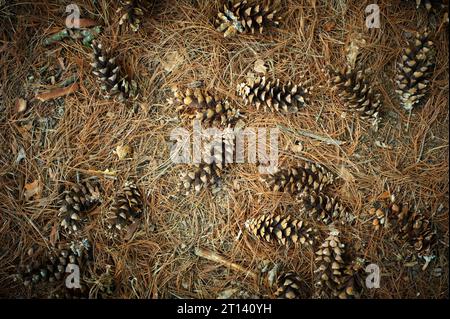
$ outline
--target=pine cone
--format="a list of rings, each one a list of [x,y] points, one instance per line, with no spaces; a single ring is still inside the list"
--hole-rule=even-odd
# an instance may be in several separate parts
[[[307,193],[305,192],[300,194],[297,198],[301,207],[301,211],[307,213],[311,217],[318,221],[320,221],[327,225],[335,221],[338,221],[343,224],[352,224],[356,218],[334,197],[330,197],[326,195],[317,195],[313,193]]]
[[[89,290],[88,286],[84,284],[80,284],[80,288],[67,288],[66,286],[58,287],[58,289],[57,290],[52,292],[50,296],[51,299],[64,299],[68,300],[77,299],[89,299]]]
[[[234,36],[237,33],[255,33],[256,30],[262,33],[263,29],[270,25],[277,26],[280,24],[281,17],[277,15],[277,10],[271,10],[271,1],[268,1],[266,5],[250,5],[245,1],[239,1],[235,2],[229,1],[224,6],[223,12],[219,10],[218,17],[215,22],[217,27],[217,31],[224,32],[224,37]]]
[[[361,267],[357,267],[357,263],[348,263],[344,260],[345,252],[345,245],[340,242],[337,232],[332,231],[316,253],[316,268],[314,272],[316,275],[316,298],[337,298],[341,299],[354,298],[359,298],[362,290],[362,286],[358,277]]]
[[[144,15],[143,11],[141,7],[141,0],[125,0],[121,2],[122,6],[118,10],[118,12],[124,12],[119,21],[119,25],[123,25],[124,23],[128,23],[129,27],[135,32],[139,31],[142,16]]]
[[[298,275],[292,272],[287,272],[278,277],[278,288],[274,295],[278,299],[304,299],[308,297],[307,294],[308,289],[305,284]]]
[[[197,193],[201,191],[203,188],[212,187],[214,191],[218,189],[221,176],[223,171],[227,168],[228,164],[233,162],[234,156],[235,135],[232,129],[225,129],[225,131],[216,136],[212,136],[210,142],[206,143],[202,155],[202,162],[198,164],[192,165],[192,169],[180,172],[180,179],[179,188],[188,194],[193,190]]]
[[[330,66],[328,69],[328,73],[330,77],[330,83],[337,92],[339,96],[342,100],[349,112],[354,112],[358,114],[360,118],[377,120],[379,115],[379,111],[382,105],[380,99],[380,94],[374,92],[367,78],[368,69],[362,70],[361,68],[351,69],[348,65],[341,69],[334,68]]]
[[[246,222],[245,226],[255,237],[271,242],[275,240],[282,245],[295,244],[299,243],[312,245],[316,237],[316,230],[311,228],[308,223],[300,220],[294,219],[290,216],[283,217],[279,215],[263,215],[257,218],[251,219]]]
[[[93,74],[97,76],[103,91],[105,91],[107,98],[116,97],[119,101],[123,101],[135,95],[136,87],[135,83],[128,80],[126,76],[124,78],[121,74],[120,69],[116,62],[116,58],[113,58],[109,49],[105,50],[101,44],[95,41],[92,44],[93,52],[92,57],[94,62],[90,64],[93,66]]]
[[[202,189],[211,185],[213,187],[217,187],[219,180],[220,180],[221,170],[217,168],[216,163],[206,164],[202,163],[195,166],[193,170],[189,171],[188,172],[184,171],[180,173],[180,177],[181,181],[179,185],[180,188],[185,190],[188,195],[192,189],[197,193],[201,191]]]
[[[433,225],[430,220],[425,217],[420,211],[412,211],[407,204],[399,204],[392,202],[387,204],[385,203],[376,202],[369,212],[370,215],[375,215],[376,218],[373,223],[376,230],[377,230],[384,225],[388,225],[398,234],[399,238],[409,243],[420,256],[429,256],[433,255],[433,251],[437,243],[436,232]]]
[[[122,190],[116,197],[107,216],[109,235],[113,238],[117,237],[121,231],[125,231],[132,225],[138,222],[139,218],[141,218],[143,214],[143,206],[144,206],[141,192],[133,182],[127,181]]]
[[[434,43],[429,38],[429,34],[426,29],[423,34],[416,33],[414,41],[410,43],[409,47],[405,49],[402,55],[401,61],[398,65],[395,81],[398,88],[396,91],[399,97],[402,106],[405,110],[410,111],[423,100],[423,98],[426,94],[430,85],[430,80],[435,64],[435,58]]]
[[[249,78],[246,83],[240,83],[237,88],[238,95],[242,97],[245,104],[254,104],[259,111],[260,106],[263,105],[264,111],[270,110],[271,111],[282,111],[290,113],[298,112],[299,109],[308,105],[310,96],[310,88],[301,84],[295,85],[290,82],[287,84],[280,84],[280,80],[278,78],[273,84],[271,81],[267,81],[265,77],[257,77],[254,79]]]
[[[269,175],[266,179],[269,186],[273,191],[281,191],[279,192],[287,191],[294,195],[306,191],[320,192],[325,187],[333,183],[334,182],[334,178],[331,172],[324,167],[318,164],[310,163],[306,162],[303,166],[299,166],[291,168],[285,168],[280,170],[273,174]]]
[[[85,265],[90,258],[90,246],[86,247],[82,244],[74,243],[69,244],[60,244],[56,253],[55,254],[51,254],[42,261],[35,260],[21,269],[19,271],[19,276],[25,286],[33,286],[39,283],[47,282],[48,283],[57,283],[62,281],[66,276],[66,268],[68,264],[76,265],[81,268]]]
[[[436,14],[439,10],[444,12],[443,17],[443,22],[448,23],[449,23],[448,10],[448,0],[416,0],[416,6],[417,8],[421,7],[425,7],[428,13],[432,12]]]
[[[59,203],[60,208],[59,211],[58,216],[62,218],[60,225],[68,234],[72,234],[78,232],[86,221],[88,216],[88,212],[92,210],[100,201],[100,185],[98,179],[92,179],[90,180],[85,180],[78,184],[74,184],[67,190],[62,193],[62,198]]]
[[[174,86],[173,91],[176,102],[178,104],[177,111],[181,112],[183,117],[187,117],[191,119],[197,119],[203,123],[207,123],[213,126],[218,126],[222,125],[226,126],[230,124],[233,125],[240,116],[239,110],[232,107],[227,100],[221,99],[217,96],[214,96],[207,91],[197,88],[193,90],[187,88],[184,92],[175,87]]]

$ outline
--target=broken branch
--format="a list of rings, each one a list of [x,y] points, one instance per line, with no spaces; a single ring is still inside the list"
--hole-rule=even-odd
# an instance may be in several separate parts
[[[199,257],[201,257],[214,262],[221,264],[226,267],[237,271],[242,272],[249,276],[255,280],[257,280],[259,276],[255,273],[243,267],[224,258],[224,257],[204,248],[196,247],[194,250],[194,254]]]

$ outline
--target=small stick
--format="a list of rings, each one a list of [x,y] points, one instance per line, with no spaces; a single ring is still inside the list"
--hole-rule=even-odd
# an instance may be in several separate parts
[[[78,83],[75,83],[65,88],[61,88],[55,89],[49,92],[38,94],[35,98],[42,102],[57,98],[74,93],[74,92],[78,91],[79,87]]]
[[[258,279],[258,275],[255,273],[239,265],[229,261],[224,258],[224,257],[204,248],[196,247],[194,250],[194,254],[198,256],[214,262],[216,262],[234,270],[236,270],[242,272],[256,280]]]

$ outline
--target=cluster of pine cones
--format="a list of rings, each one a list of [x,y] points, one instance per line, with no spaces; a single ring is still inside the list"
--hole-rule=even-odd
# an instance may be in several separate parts
[[[90,178],[77,182],[71,183],[70,187],[63,191],[57,204],[59,206],[60,230],[65,236],[68,241],[59,243],[47,253],[30,253],[31,262],[18,266],[17,278],[21,280],[25,286],[32,288],[34,292],[42,291],[46,283],[50,291],[49,298],[89,298],[90,281],[89,264],[93,262],[94,249],[88,239],[89,233],[85,226],[93,221],[92,210],[101,203],[103,196],[103,191],[98,178]],[[134,182],[128,180],[117,194],[103,220],[107,223],[107,234],[109,238],[123,241],[131,238],[130,234],[136,231],[144,214],[144,199],[141,192]],[[76,266],[79,271],[79,285],[75,288],[67,286],[66,281],[72,268],[67,267]],[[111,285],[115,286],[112,278]],[[107,297],[111,292],[102,296]]]
[[[352,224],[356,217],[335,197],[323,193],[334,181],[334,175],[322,165],[307,162],[300,165],[279,169],[265,179],[270,190],[276,192],[288,192],[294,197],[302,219],[279,213],[258,216],[247,221],[245,227],[255,238],[285,246],[302,245],[315,248],[315,298],[359,298],[363,292],[363,277],[364,261],[350,256],[337,231],[333,229],[322,242],[319,232],[314,226],[317,221],[326,225]],[[75,289],[68,289],[62,285],[67,276],[67,265],[75,265],[81,269],[84,276],[88,276],[88,265],[92,260],[92,246],[82,238],[87,236],[85,227],[93,218],[90,213],[101,203],[103,190],[98,179],[89,179],[74,183],[62,193],[59,208],[60,228],[72,242],[68,244],[59,244],[57,249],[43,256],[32,256],[33,261],[20,268],[18,275],[24,285],[32,287],[47,283],[58,283],[58,288],[52,292],[52,296],[69,298],[89,297],[89,287],[85,282]],[[395,79],[400,104],[405,110],[410,111],[425,101],[430,85],[435,63],[435,50],[429,31],[415,34],[408,47],[404,49],[399,62]],[[261,76],[247,79],[237,86],[237,93],[245,103],[271,112],[296,113],[311,104],[313,87],[308,82],[300,83],[285,82]],[[183,119],[196,120],[211,127],[224,128],[234,128],[243,113],[227,99],[202,88],[182,89],[174,87],[172,102]],[[374,90],[370,77],[370,70],[346,65],[342,68],[328,67],[329,83],[335,89],[346,108],[363,119],[378,121],[382,107],[381,95]],[[408,242],[420,256],[431,256],[436,242],[436,233],[430,221],[419,212],[411,211],[408,206],[394,203],[384,204],[377,203],[369,213],[374,216],[373,226],[377,229],[391,224],[400,238]],[[251,4],[245,1],[228,1],[218,13],[215,26],[226,38],[240,34],[262,32],[267,28],[280,26],[282,19],[278,9],[273,8],[271,1],[266,1],[262,4]],[[232,131],[212,138],[215,142],[202,151],[202,160],[180,174],[180,188],[187,193],[193,191],[198,192],[207,187],[219,187],[221,177],[228,165],[228,159],[234,148],[235,137]],[[127,74],[111,51],[98,42],[92,42],[92,70],[106,98],[114,98],[121,102],[137,98],[137,85]],[[115,198],[105,218],[109,237],[122,239],[138,227],[144,213],[144,197],[134,182],[126,182]],[[305,283],[295,272],[289,271],[279,275],[275,297],[280,298],[305,298]],[[119,26],[128,26],[134,33],[139,30],[145,9],[143,0],[122,0],[119,10],[120,15]],[[417,1],[418,6],[423,4],[429,12],[434,9],[430,1]]]

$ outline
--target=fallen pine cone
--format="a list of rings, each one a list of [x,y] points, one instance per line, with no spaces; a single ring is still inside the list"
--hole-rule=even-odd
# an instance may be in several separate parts
[[[101,200],[100,195],[100,185],[97,178],[85,180],[79,183],[74,183],[62,193],[62,198],[59,202],[60,209],[58,215],[61,219],[60,226],[69,234],[73,234],[79,232],[88,218],[88,214],[95,206],[99,204]]]
[[[277,14],[277,10],[271,8],[272,4],[269,0],[265,5],[257,4],[248,4],[246,0],[242,1],[229,1],[224,6],[223,11],[219,11],[218,16],[215,22],[218,31],[224,33],[224,37],[229,37],[237,34],[238,33],[255,33],[255,31],[262,33],[265,28],[269,26],[278,26],[282,17]]]
[[[312,245],[316,239],[316,235],[317,231],[311,227],[308,223],[301,220],[295,219],[288,215],[284,217],[280,215],[262,215],[259,217],[248,220],[245,224],[246,229],[257,238],[270,242],[276,241],[279,245],[300,244]]]

